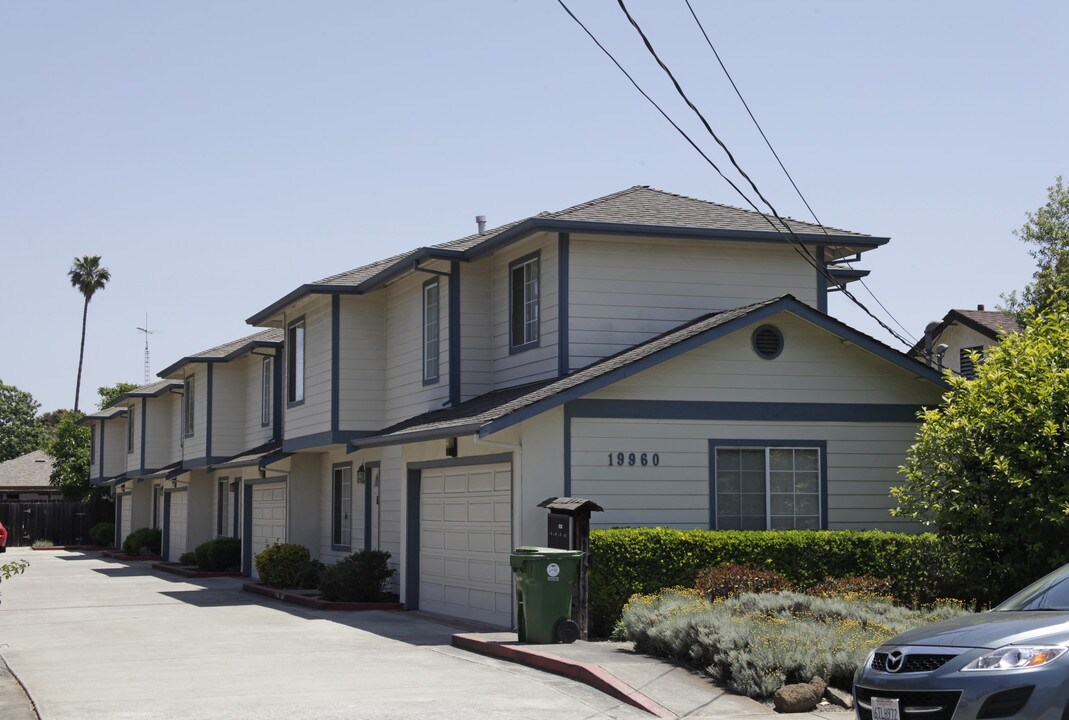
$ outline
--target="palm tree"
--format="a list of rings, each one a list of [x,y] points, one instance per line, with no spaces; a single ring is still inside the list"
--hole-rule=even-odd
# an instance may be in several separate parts
[[[81,341],[74,410],[78,411],[81,378],[83,363],[88,305],[92,297],[98,290],[102,290],[110,279],[110,272],[100,265],[101,256],[84,256],[75,259],[68,273],[72,286],[80,292],[84,297]]]

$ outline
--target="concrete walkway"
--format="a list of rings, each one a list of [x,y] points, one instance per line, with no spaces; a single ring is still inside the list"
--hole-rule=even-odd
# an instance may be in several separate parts
[[[35,720],[32,700],[42,720],[85,720],[103,718],[257,719],[328,718],[518,718],[530,719],[690,717],[723,720],[756,720],[775,714],[768,706],[727,693],[678,665],[632,653],[621,643],[576,643],[572,645],[532,646],[515,643],[515,634],[481,634],[417,612],[336,612],[301,608],[241,592],[239,578],[188,580],[153,570],[148,563],[109,561],[94,553],[12,551],[5,559],[28,558],[32,564],[25,574],[0,584],[0,656],[12,673],[0,662],[0,719]],[[845,712],[796,715],[801,720],[848,720]]]

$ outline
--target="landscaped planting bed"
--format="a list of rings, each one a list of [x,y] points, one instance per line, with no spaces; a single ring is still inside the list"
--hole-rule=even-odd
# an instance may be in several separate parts
[[[852,598],[814,596],[797,592],[748,593],[733,597],[710,600],[696,590],[670,589],[651,595],[633,597],[625,607],[616,631],[620,638],[634,641],[636,651],[672,658],[698,669],[733,692],[764,700],[786,684],[807,682],[817,675],[839,689],[850,690],[853,673],[880,643],[907,629],[966,613],[962,603],[950,601],[914,611],[883,599],[863,595]]]

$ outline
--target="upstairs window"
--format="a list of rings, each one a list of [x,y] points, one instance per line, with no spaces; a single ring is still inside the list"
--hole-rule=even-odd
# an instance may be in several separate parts
[[[128,454],[132,454],[134,451],[135,429],[135,411],[136,409],[134,405],[130,405],[128,408],[127,444],[128,448],[127,450]]]
[[[94,424],[90,426],[90,463],[91,469],[96,461],[96,425]]]
[[[261,399],[261,425],[264,427],[270,426],[272,419],[272,393],[273,381],[272,358],[264,356],[262,360]]]
[[[510,264],[510,285],[509,289],[510,307],[510,345],[513,350],[537,345],[539,340],[540,318],[540,293],[539,258],[537,254],[516,261]]]
[[[288,328],[286,341],[287,355],[287,401],[291,404],[303,402],[305,395],[305,322],[303,318],[290,324]]]
[[[191,437],[194,433],[195,403],[195,379],[193,376],[185,377],[183,389],[182,414],[183,419],[182,424],[184,437]]]
[[[424,283],[423,288],[423,379],[425,384],[436,383],[439,379],[440,328],[439,324],[440,312],[440,282],[435,278]]]

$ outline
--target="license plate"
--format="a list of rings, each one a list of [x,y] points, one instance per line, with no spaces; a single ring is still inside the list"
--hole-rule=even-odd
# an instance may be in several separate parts
[[[899,709],[899,700],[896,698],[891,698],[871,697],[872,720],[901,720]]]

